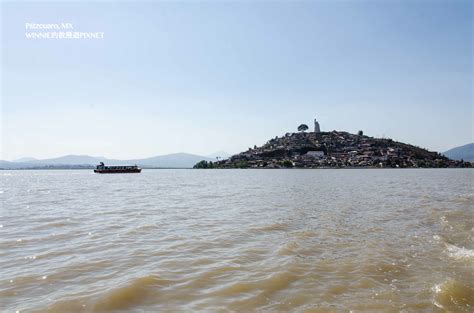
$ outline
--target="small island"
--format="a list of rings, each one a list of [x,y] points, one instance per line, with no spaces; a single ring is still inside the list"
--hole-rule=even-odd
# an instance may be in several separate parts
[[[276,137],[267,141],[262,147],[255,146],[247,151],[234,155],[227,159],[214,162],[200,161],[193,167],[198,169],[207,168],[437,168],[460,167],[472,167],[472,163],[463,161],[452,160],[437,152],[433,152],[419,147],[385,138],[376,138],[364,135],[360,130],[357,135],[342,131],[321,132],[319,124],[315,119],[314,132],[306,132],[309,127],[305,124],[300,124],[296,133],[287,133],[281,137]]]

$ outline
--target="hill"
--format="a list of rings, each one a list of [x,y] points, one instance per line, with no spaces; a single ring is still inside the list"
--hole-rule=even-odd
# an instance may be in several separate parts
[[[185,153],[176,153],[172,154],[157,156],[143,159],[139,159],[129,160],[125,162],[128,164],[136,164],[142,167],[149,167],[172,168],[192,168],[195,163],[201,160],[211,161],[212,159],[205,157],[193,154]]]
[[[37,159],[30,157],[25,157],[17,159],[16,159],[11,162],[25,162],[36,161]]]
[[[228,159],[214,163],[201,162],[195,165],[195,168],[289,168],[293,167],[304,168],[317,168],[388,167],[400,168],[417,167],[471,167],[471,163],[451,160],[437,152],[433,152],[412,145],[383,138],[377,138],[340,131],[331,132],[289,133],[282,137],[276,137],[260,147],[255,146],[246,151],[233,156]]]
[[[23,163],[12,162],[8,161],[0,160],[0,169],[15,169],[22,168],[22,165]]]
[[[37,160],[39,159],[26,158],[27,161],[19,162],[0,161],[0,169],[58,169],[81,168],[92,168],[101,162],[112,165],[125,165],[136,164],[144,168],[192,168],[194,164],[201,160],[212,161],[213,159],[207,157],[185,153],[176,153],[166,155],[156,156],[148,158],[125,160],[109,159],[104,157],[100,157],[84,155],[68,155],[56,158]]]
[[[25,162],[26,163],[36,165],[93,165],[97,164],[102,160],[108,160],[103,157],[97,157],[85,155],[67,155],[62,157],[47,159],[37,159]]]
[[[443,153],[445,156],[451,159],[456,160],[462,160],[472,162],[474,162],[474,143],[470,143],[465,145],[453,148]]]

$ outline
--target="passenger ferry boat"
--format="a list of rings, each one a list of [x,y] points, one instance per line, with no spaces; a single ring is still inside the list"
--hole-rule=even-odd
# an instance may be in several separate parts
[[[94,169],[95,174],[96,173],[139,173],[141,172],[141,168],[140,167],[139,169],[137,165],[129,166],[105,166],[103,162],[99,162],[101,163]]]

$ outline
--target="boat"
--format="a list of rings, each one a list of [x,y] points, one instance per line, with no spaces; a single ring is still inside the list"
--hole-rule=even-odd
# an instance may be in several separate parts
[[[103,174],[110,173],[140,173],[141,171],[141,167],[140,169],[137,165],[119,166],[105,166],[103,162],[100,162],[100,164],[96,166],[96,169],[94,169],[94,172]]]

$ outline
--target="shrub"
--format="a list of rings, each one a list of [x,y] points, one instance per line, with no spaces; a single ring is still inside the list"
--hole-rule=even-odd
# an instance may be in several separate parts
[[[207,162],[206,160],[203,160],[197,163],[192,167],[195,169],[201,169],[214,168],[214,165],[212,161]]]

